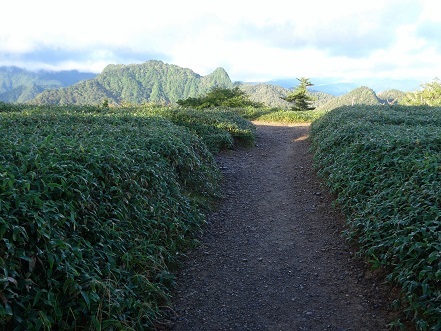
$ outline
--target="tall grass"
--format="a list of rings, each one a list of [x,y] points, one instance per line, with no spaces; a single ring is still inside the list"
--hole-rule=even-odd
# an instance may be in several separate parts
[[[179,263],[181,254],[195,243],[194,238],[204,222],[204,212],[219,195],[219,174],[212,154],[202,139],[185,127],[176,125],[163,118],[141,109],[105,109],[98,107],[33,107],[1,104],[0,111],[0,259],[2,267],[0,271],[0,327],[9,330],[144,330],[150,328],[161,311],[161,306],[167,303],[174,278],[173,270]]]
[[[312,111],[292,111],[280,110],[258,116],[254,118],[255,121],[284,123],[288,124],[293,123],[310,123],[324,115],[327,112],[314,110]]]
[[[188,108],[158,107],[148,105],[141,108],[145,112],[163,117],[177,125],[184,126],[202,138],[205,143],[214,154],[223,149],[231,148],[236,144],[246,146],[252,146],[254,142],[256,130],[253,124],[238,114],[233,109],[225,108],[213,108],[197,110]]]
[[[348,220],[347,236],[359,244],[361,254],[365,255],[374,268],[383,268],[388,274],[387,279],[401,288],[401,298],[397,303],[415,323],[418,330],[441,330],[441,108],[417,107],[390,107],[359,106],[337,108],[311,124],[311,136],[315,165],[333,193],[337,194],[337,201],[346,213]]]
[[[310,123],[324,115],[326,111],[315,110],[309,111],[299,111],[283,110],[279,108],[259,107],[242,107],[240,108],[224,108],[224,110],[230,113],[234,113],[245,119],[249,121],[283,123],[289,124],[302,123]]]

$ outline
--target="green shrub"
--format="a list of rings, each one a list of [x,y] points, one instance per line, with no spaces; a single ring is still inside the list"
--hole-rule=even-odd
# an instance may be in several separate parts
[[[177,125],[184,126],[202,138],[211,151],[215,153],[223,149],[232,148],[235,143],[244,146],[252,146],[255,139],[255,126],[250,122],[229,109],[217,109],[219,108],[197,110],[188,108],[183,109],[166,107],[158,108],[147,107],[142,110],[148,113],[158,115],[167,119]]]
[[[179,262],[180,254],[194,243],[194,236],[204,222],[203,211],[218,194],[219,174],[212,155],[201,140],[184,128],[175,125],[164,119],[123,109],[109,110],[98,107],[57,107],[23,108],[9,112],[6,105],[0,114],[0,259],[2,267],[0,274],[0,326],[8,330],[67,330],[76,329],[99,330],[148,329],[160,312],[160,308],[167,300],[173,280],[173,269]]]
[[[399,303],[409,317],[413,319],[418,330],[441,330],[441,118],[441,108],[415,107],[382,107],[359,106],[355,107],[341,107],[330,112],[311,124],[311,137],[315,165],[333,193],[337,194],[337,201],[348,217],[347,236],[359,243],[360,250],[375,267],[382,267],[388,274],[387,279],[401,288],[401,299]]]
[[[256,107],[242,107],[238,108],[229,108],[231,111],[246,119],[251,121],[258,120],[261,116],[270,114],[275,112],[280,111],[280,109],[264,107],[254,108]]]
[[[433,106],[441,106],[441,83],[439,79],[435,79],[434,81],[427,83],[421,85],[421,90],[413,92],[406,93],[401,102],[402,104],[410,106],[418,106],[422,105]]]
[[[183,107],[188,107],[194,109],[210,109],[220,107],[253,107],[258,108],[263,106],[262,104],[257,102],[251,101],[247,93],[237,86],[233,88],[214,87],[204,96],[195,98],[193,97],[183,100],[178,100],[177,104]]]
[[[272,112],[267,114],[264,114],[254,119],[257,121],[269,122],[290,123],[308,123],[313,121],[319,118],[326,113],[322,111],[279,111]]]

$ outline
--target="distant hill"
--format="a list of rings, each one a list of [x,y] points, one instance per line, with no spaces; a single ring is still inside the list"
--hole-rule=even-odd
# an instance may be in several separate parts
[[[396,104],[400,103],[401,99],[405,97],[406,93],[402,91],[394,89],[392,89],[379,93],[378,92],[378,97],[383,103],[387,103],[387,102]]]
[[[247,93],[252,101],[260,102],[270,107],[278,108],[283,109],[290,109],[292,105],[288,102],[282,99],[282,97],[286,97],[293,89],[284,88],[280,86],[272,84],[262,83],[252,84],[254,83],[240,83],[240,88]],[[329,94],[321,92],[311,91],[310,94],[316,99],[313,103],[313,107],[319,107],[335,97]]]
[[[312,87],[312,91],[317,92],[322,92],[331,95],[335,96],[339,96],[345,94],[360,86],[358,84],[352,83],[336,82],[338,83],[331,83],[323,81],[320,79],[311,78],[311,82],[315,85]],[[277,79],[266,82],[269,84],[276,85],[289,89],[292,89],[298,86],[299,81],[296,79]]]
[[[346,105],[364,104],[365,105],[380,105],[382,100],[380,100],[374,91],[370,88],[363,86],[358,88],[357,88],[348,93],[330,100],[326,103],[320,106],[320,110],[331,110],[338,107]]]
[[[341,96],[348,93],[357,88],[363,86],[368,86],[377,93],[394,89],[406,92],[414,91],[423,83],[414,79],[377,79],[373,78],[369,79],[360,79],[348,82],[342,82],[332,78],[318,78],[312,77],[310,81],[314,84],[313,91],[322,92],[336,96]],[[266,82],[266,83],[280,86],[291,89],[298,85],[298,80],[294,78],[292,79],[277,79]]]
[[[22,103],[27,102],[37,104],[100,104],[105,100],[111,103],[120,104],[125,102],[135,104],[149,102],[173,104],[180,99],[203,96],[214,86],[226,88],[238,86],[249,95],[251,100],[262,103],[270,107],[285,109],[289,109],[291,105],[283,99],[298,83],[297,79],[276,80],[266,83],[260,83],[232,82],[226,71],[222,68],[218,68],[209,75],[202,76],[189,69],[155,60],[151,60],[141,64],[132,64],[128,65],[116,64],[108,65],[101,74],[85,73],[74,70],[54,72],[50,71],[30,71],[15,67],[0,67],[0,101],[13,103],[18,102]],[[318,109],[330,110],[341,105],[362,104],[385,104],[396,99],[395,103],[399,103],[400,99],[404,96],[404,92],[392,89],[376,94],[374,90],[365,86],[354,88],[354,83],[333,83],[327,84],[324,80],[316,79],[310,92],[316,99],[313,105]]]
[[[56,72],[44,70],[36,71],[31,71],[12,66],[2,66],[0,69],[0,101],[13,103],[16,102],[25,102],[32,99],[40,93],[46,90],[68,86],[83,80],[93,78],[97,74],[81,72],[76,70],[66,71],[60,71]]]
[[[330,83],[326,84],[324,83],[322,84],[317,84],[312,87],[313,91],[321,92],[335,96],[340,96],[346,94],[355,89],[361,86],[358,85],[353,83]]]
[[[316,99],[313,103],[313,106],[318,110],[329,111],[338,107],[346,105],[378,105],[387,104],[388,101],[394,104],[398,104],[405,95],[405,92],[393,89],[382,92],[377,95],[374,90],[365,86],[352,89],[350,92],[340,96],[335,96],[323,92],[309,91],[312,96]],[[290,104],[282,100],[284,103],[279,102],[276,106],[276,99],[286,95],[293,90],[291,89],[286,89],[279,86],[275,86],[267,84],[250,84],[241,86],[251,97],[253,101],[263,102],[272,106],[284,109],[290,109]],[[267,92],[272,90],[272,93]]]
[[[353,90],[348,93],[338,97],[331,99],[327,102],[318,107],[319,110],[326,110],[328,111],[341,106],[348,105],[362,104],[363,105],[381,105],[389,103],[398,104],[403,97],[405,96],[405,92],[393,89],[382,92],[377,95],[372,89],[365,86],[363,86]]]
[[[24,103],[32,99],[37,95],[45,90],[49,88],[54,88],[52,87],[44,86],[36,84],[31,84],[29,85],[21,85],[17,87],[0,94],[0,101],[11,103]]]
[[[239,86],[241,90],[242,90],[249,96],[251,100],[256,102],[260,102],[270,107],[285,109],[289,109],[290,105],[289,103],[281,98],[284,97],[291,91],[280,86],[273,85],[269,84],[259,83],[255,84],[251,83],[241,83]]]
[[[317,109],[319,109],[324,105],[330,102],[336,98],[338,98],[337,97],[328,93],[315,91],[310,91],[311,94],[315,99],[312,104]]]
[[[232,88],[233,84],[226,71],[222,68],[218,68],[212,73],[206,76],[201,76],[189,69],[155,60],[151,60],[142,64],[118,65],[109,65],[96,77],[88,81],[83,81],[65,88],[45,91],[31,101],[38,104],[100,104],[106,99],[111,103],[118,104],[122,102],[137,104],[148,102],[163,103],[174,103],[180,99],[199,96],[206,93],[214,86]]]

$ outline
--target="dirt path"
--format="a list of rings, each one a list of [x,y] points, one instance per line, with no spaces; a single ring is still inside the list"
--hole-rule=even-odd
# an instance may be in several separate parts
[[[307,137],[309,127],[304,125],[290,127],[258,124],[257,147],[247,150],[231,151],[219,156],[219,162],[225,176],[225,198],[221,203],[218,210],[210,216],[200,247],[191,253],[178,279],[179,290],[175,294],[169,330],[179,331],[196,330],[283,330],[324,330],[339,331],[386,330],[391,317],[387,310],[387,303],[384,299],[386,289],[353,255],[353,249],[341,237],[343,218],[331,205],[331,199],[323,189],[312,168]]]

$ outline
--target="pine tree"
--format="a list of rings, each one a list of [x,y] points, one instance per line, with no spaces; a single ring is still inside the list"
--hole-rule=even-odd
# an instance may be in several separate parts
[[[291,93],[282,99],[292,103],[291,109],[295,111],[301,111],[312,110],[316,108],[310,105],[314,100],[314,98],[308,94],[307,87],[315,85],[311,83],[309,78],[301,77],[303,78],[297,78],[300,82],[299,86]]]

